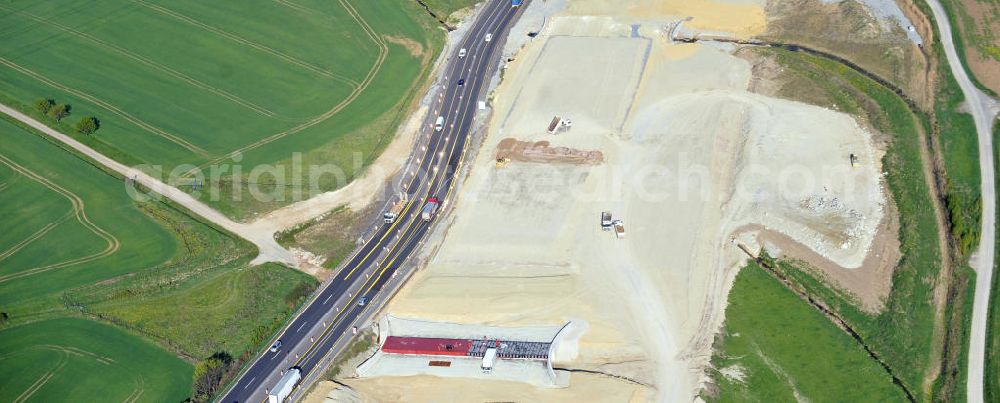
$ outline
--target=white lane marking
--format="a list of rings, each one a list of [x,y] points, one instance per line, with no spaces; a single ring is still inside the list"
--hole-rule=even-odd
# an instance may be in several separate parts
[[[332,294],[330,295],[325,299],[323,303],[324,305],[328,303],[332,297],[334,295]]]
[[[256,378],[257,377],[253,377],[247,384],[243,389],[245,390],[246,389],[251,385],[253,384],[253,382]]]
[[[304,322],[296,331],[296,333],[300,332],[302,329],[308,322]]]

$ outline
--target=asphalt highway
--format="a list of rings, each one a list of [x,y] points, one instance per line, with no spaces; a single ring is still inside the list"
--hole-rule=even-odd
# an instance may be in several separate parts
[[[511,7],[511,0],[491,0],[483,9],[449,59],[440,93],[434,101],[434,112],[427,119],[420,135],[430,136],[427,142],[418,141],[414,155],[399,181],[408,201],[395,223],[382,225],[367,242],[359,248],[335,278],[325,284],[276,339],[284,343],[277,353],[264,350],[221,397],[220,402],[258,402],[266,399],[266,391],[273,387],[283,372],[294,366],[300,368],[305,379],[313,370],[321,370],[319,363],[339,341],[352,335],[350,327],[360,316],[373,314],[370,304],[360,305],[360,300],[373,301],[394,291],[384,287],[407,259],[422,243],[424,237],[435,220],[426,221],[421,218],[421,209],[428,198],[435,197],[443,202],[435,218],[447,209],[454,183],[470,138],[477,107],[493,74],[501,63],[500,56],[509,28],[523,7]],[[444,116],[445,122],[443,131],[434,131],[433,124],[438,116]],[[457,57],[460,48],[468,49],[465,57]]]

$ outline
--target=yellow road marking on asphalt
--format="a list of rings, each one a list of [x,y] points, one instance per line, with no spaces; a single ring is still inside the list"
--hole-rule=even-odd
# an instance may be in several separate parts
[[[391,225],[386,232],[377,242],[374,246],[347,274],[342,278],[345,280],[351,276],[362,264],[377,248],[382,242],[392,231],[392,230],[400,221],[396,219]],[[413,204],[414,204],[412,200],[408,202],[400,216],[401,217],[405,216],[409,211]]]
[[[388,268],[401,256],[398,253],[389,263],[383,267],[378,276],[373,276],[369,278],[363,283],[362,287],[368,286],[365,291],[356,293],[349,299],[343,310],[339,310],[331,320],[330,324],[320,335],[300,358],[296,360],[295,366],[298,366],[301,362],[315,354],[316,347],[319,346],[320,342],[328,333],[333,328],[335,323],[340,317],[351,305],[358,296],[371,290]],[[410,231],[412,225],[420,220],[419,216],[414,216],[413,219],[408,221],[406,226],[402,231],[403,236],[391,246],[386,257],[379,262],[379,266],[397,251],[400,245],[404,245],[414,235]],[[427,182],[428,185],[424,192],[418,192],[429,196],[432,186],[432,184],[438,180],[440,175],[445,174],[442,172],[436,172],[432,180]],[[344,279],[348,278],[375,249],[373,247],[366,256],[357,264],[352,269]],[[379,241],[380,244],[400,221],[395,221]],[[415,204],[413,199],[405,206],[404,213],[400,216],[405,216]],[[459,162],[456,166],[460,166],[465,160],[465,144]],[[453,141],[449,151],[449,155],[454,152],[457,141]],[[416,177],[412,177],[407,187],[411,187]],[[469,113],[467,108],[462,114],[462,119]],[[447,194],[450,195],[453,187],[450,187]],[[431,220],[431,222],[438,217],[434,216]],[[438,158],[436,154],[431,158]],[[419,199],[424,201],[424,196]],[[463,61],[463,68],[465,64]]]

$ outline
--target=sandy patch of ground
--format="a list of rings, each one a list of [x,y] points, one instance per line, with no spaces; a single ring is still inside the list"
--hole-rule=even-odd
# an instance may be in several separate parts
[[[303,398],[303,402],[308,403],[358,403],[363,401],[362,396],[356,391],[347,386],[330,381],[318,381],[312,392],[311,392]]]
[[[755,238],[760,243],[757,247],[749,246],[754,249],[765,248],[771,256],[803,261],[805,265],[799,267],[808,271],[815,276],[826,281],[848,295],[848,299],[854,300],[859,307],[868,312],[877,312],[883,308],[885,300],[891,290],[893,270],[901,257],[899,240],[895,235],[899,231],[898,215],[893,209],[885,215],[876,232],[870,251],[860,267],[856,269],[847,269],[831,261],[783,233],[768,230],[758,225],[749,225],[737,230],[736,233],[756,232]]]
[[[700,31],[730,33],[739,37],[747,37],[764,32],[767,24],[761,2],[750,0],[725,0],[721,1],[705,0],[648,0],[626,1],[604,1],[591,0],[571,2],[566,15],[597,16],[613,16],[636,20],[668,21],[674,19],[692,18],[684,24]]]
[[[389,42],[405,47],[412,57],[418,58],[422,57],[423,53],[423,45],[416,41],[410,38],[406,37],[400,37],[389,35],[383,35],[384,39]]]
[[[288,248],[299,264],[298,269],[303,272],[312,276],[322,282],[323,282],[330,278],[332,272],[322,266],[326,259],[322,256],[318,256],[306,250],[294,247]]]
[[[364,397],[362,401],[369,402],[387,402],[392,401],[409,402],[553,402],[577,403],[581,401],[594,402],[645,402],[650,400],[650,392],[648,388],[599,375],[583,373],[574,373],[572,387],[563,389],[534,387],[520,382],[502,381],[484,381],[476,379],[444,378],[429,376],[368,378],[346,380],[344,383],[355,389]]]
[[[786,251],[795,245],[845,270],[863,268],[885,213],[878,154],[868,133],[849,116],[830,110],[749,92],[751,65],[729,53],[732,48],[670,43],[662,32],[672,20],[662,16],[669,8],[636,16],[650,2],[572,2],[566,16],[555,17],[512,61],[494,100],[495,112],[482,147],[490,151],[506,137],[528,142],[547,141],[554,147],[602,151],[606,163],[598,165],[514,164],[497,170],[494,153],[479,153],[457,201],[455,219],[438,251],[389,304],[391,314],[437,321],[502,326],[555,326],[578,318],[588,322],[572,352],[559,358],[558,367],[598,371],[608,376],[572,372],[568,388],[544,391],[528,385],[422,377],[384,377],[348,382],[371,399],[391,401],[406,395],[426,400],[599,401],[645,400],[690,401],[697,395],[709,359],[712,339],[722,322],[726,299],[734,274],[746,258],[732,240],[754,235],[744,229],[754,224],[760,233],[783,234],[789,241]],[[622,240],[600,230],[598,218],[604,209],[625,220],[628,236]],[[544,132],[554,114],[574,120],[572,129],[554,136]],[[755,29],[752,17],[733,31]],[[782,239],[764,237],[759,242],[781,243]],[[725,7],[760,7],[744,4]]]

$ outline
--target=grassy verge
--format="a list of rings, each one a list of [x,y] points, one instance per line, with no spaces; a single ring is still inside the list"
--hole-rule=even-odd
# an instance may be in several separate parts
[[[988,37],[978,37],[975,31],[976,24],[972,17],[966,11],[960,0],[939,0],[947,15],[953,32],[952,37],[958,56],[962,63],[962,67],[976,87],[993,96],[997,95],[994,91],[982,84],[969,68],[967,43],[972,43],[979,54],[989,55],[1000,60],[1000,53],[997,49],[997,45],[993,41],[992,35]],[[927,17],[933,21],[933,15],[928,6],[923,2],[917,2]],[[935,34],[941,37],[935,24],[934,29]],[[940,43],[935,46],[940,49]],[[939,52],[943,59],[943,52]]]
[[[443,19],[445,19],[454,12],[464,8],[472,6],[476,4],[477,0],[421,0],[434,14]]]
[[[343,369],[342,367],[349,361],[354,359],[370,349],[375,345],[375,335],[369,330],[360,334],[352,340],[346,349],[337,356],[324,376],[329,380],[335,380],[340,374]]]
[[[275,265],[247,268],[236,265],[228,270],[214,270],[175,284],[161,284],[151,289],[148,282],[125,282],[90,291],[86,298],[97,302],[79,306],[87,312],[124,327],[153,337],[189,356],[203,358],[221,352],[237,357],[247,358],[261,348],[271,334],[298,306],[315,286],[315,281],[305,274]]]
[[[716,341],[716,354],[713,358],[713,366],[720,370],[713,373],[718,395],[705,397],[722,402],[737,401],[820,401],[833,398],[843,401],[903,401],[906,397],[880,366],[847,334],[836,327],[822,314],[803,301],[755,263],[751,263],[738,274],[727,305],[725,331]]]
[[[364,225],[368,223],[364,219],[371,216],[373,212],[371,209],[360,211],[349,210],[346,206],[342,206],[314,221],[285,232],[278,236],[278,242],[287,247],[297,247],[310,252],[324,259],[322,266],[329,269],[335,268],[357,247],[357,237],[365,230]]]
[[[1000,295],[1000,271],[996,268],[1000,267],[1000,256],[994,261],[989,307],[987,327],[987,336],[984,370],[984,401],[998,401],[1000,397]],[[1000,124],[995,124],[993,138],[994,154],[996,158],[1000,158]],[[1000,237],[996,243],[996,248],[1000,251]],[[995,184],[1000,188],[1000,180]],[[1000,173],[1000,169],[996,170]]]
[[[906,103],[891,91],[845,66],[825,59],[785,50],[761,49],[773,54],[786,70],[787,81],[781,95],[796,99],[808,96],[804,101],[838,109],[859,117],[879,131],[892,137],[883,164],[889,188],[900,215],[900,239],[903,258],[893,275],[893,287],[882,312],[874,315],[861,311],[831,288],[807,273],[787,263],[778,266],[786,275],[843,317],[892,368],[914,394],[921,398],[924,373],[932,364],[929,357],[933,347],[934,321],[933,290],[940,270],[941,252],[938,247],[933,207],[923,174],[920,152],[920,120],[911,113]]]
[[[976,131],[973,118],[969,114],[957,112],[965,98],[946,64],[938,63],[938,89],[935,98],[935,113],[947,177],[946,200],[952,226],[951,233],[958,249],[959,261],[964,261],[979,243],[981,227],[980,173],[977,160],[979,154]]]

